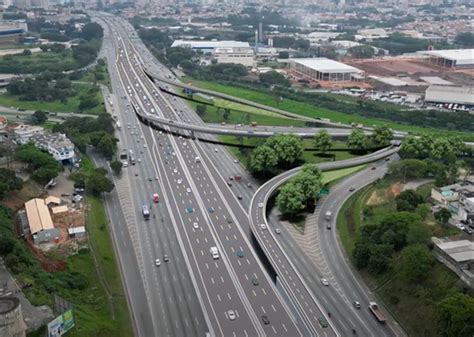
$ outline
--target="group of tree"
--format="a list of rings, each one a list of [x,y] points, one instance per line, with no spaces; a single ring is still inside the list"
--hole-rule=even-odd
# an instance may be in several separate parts
[[[97,106],[101,103],[98,94],[100,90],[99,87],[94,85],[95,86],[92,86],[79,97],[79,105],[78,107],[80,111],[85,111],[89,109],[95,108]]]
[[[362,59],[367,58],[372,58],[374,55],[374,50],[371,46],[365,45],[357,45],[359,46],[355,46],[348,49],[348,53],[353,57]]]
[[[259,80],[263,85],[268,86],[272,86],[276,85],[285,87],[289,87],[290,86],[290,82],[287,77],[281,74],[276,71],[268,71],[270,72],[261,73],[259,76]]]
[[[273,43],[274,47],[279,48],[289,48],[297,50],[307,50],[310,48],[310,44],[309,40],[303,39],[299,39],[292,37],[287,36],[284,36],[280,37],[274,37],[273,39]]]
[[[424,159],[430,159],[445,162],[455,160],[456,155],[457,156],[465,150],[465,146],[462,140],[458,137],[453,136],[451,137],[435,137],[431,135],[423,135],[419,136],[409,136],[405,138],[402,144],[400,152],[403,158]]]
[[[86,192],[91,194],[95,196],[100,196],[101,193],[107,192],[107,193],[112,191],[114,187],[113,183],[107,176],[107,170],[103,168],[96,168],[90,172],[86,172],[82,170],[75,172],[71,174],[70,178],[74,183],[74,187],[81,188],[85,188]]]
[[[322,178],[320,169],[315,165],[305,164],[301,169],[299,173],[282,187],[280,189],[276,199],[276,204],[281,213],[288,216],[293,217],[313,203],[315,202],[319,194],[321,187],[321,180]]]
[[[295,135],[290,135],[280,134],[269,138],[268,138],[263,145],[257,147],[251,154],[249,164],[250,169],[254,174],[261,175],[266,175],[272,173],[281,168],[287,169],[292,167],[300,161],[304,148],[302,139]]]
[[[469,31],[467,32],[462,32],[456,35],[455,39],[455,43],[465,48],[474,48],[474,33]]]
[[[85,153],[87,145],[94,146],[98,152],[106,158],[111,159],[116,152],[118,140],[114,136],[114,122],[111,116],[106,113],[100,113],[97,118],[85,117],[71,117],[66,119],[62,124],[58,124],[54,126],[53,131],[65,133],[73,142],[81,152]]]
[[[17,177],[14,171],[4,168],[0,168],[0,200],[7,196],[9,193],[16,190],[20,190],[23,186],[23,182],[21,178]]]
[[[366,135],[363,129],[357,128],[353,129],[347,140],[347,144],[349,148],[355,151],[359,151],[364,150],[371,148],[381,147],[389,145],[393,137],[393,131],[389,128],[385,126],[376,126],[372,131],[371,135]]]
[[[316,149],[321,152],[325,153],[331,149],[332,145],[332,138],[328,131],[324,129],[315,134],[313,141]]]
[[[66,78],[57,79],[55,78],[48,78],[40,75],[33,78],[29,77],[22,79],[13,80],[7,85],[6,89],[9,94],[19,96],[19,100],[49,102],[57,100],[66,103],[69,97],[73,96],[75,93],[70,80]]]
[[[19,146],[16,150],[15,155],[16,159],[21,161],[27,163],[27,168],[31,175],[32,179],[42,184],[46,183],[57,176],[59,172],[63,171],[63,166],[57,161],[49,154],[41,150],[32,144],[26,144]]]

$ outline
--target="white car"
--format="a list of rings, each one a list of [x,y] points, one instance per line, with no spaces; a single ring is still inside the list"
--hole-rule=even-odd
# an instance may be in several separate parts
[[[262,203],[258,203],[258,207],[260,208],[263,208],[264,206],[264,204]]]
[[[263,224],[260,224],[260,228],[263,230],[266,230],[267,228],[266,224],[265,223],[261,223]]]
[[[177,173],[178,172],[176,168],[172,170],[174,171],[172,172]]]
[[[193,223],[193,228],[196,229],[200,228],[199,227],[198,223],[196,222]]]
[[[217,147],[216,149],[215,147],[214,152],[217,153],[218,151]]]
[[[156,259],[155,262],[155,266],[159,267],[161,264],[161,263],[160,259]]]
[[[144,144],[144,148],[147,148],[147,144]]]
[[[188,187],[186,190],[187,193],[191,193],[191,188]]]
[[[234,320],[236,319],[236,316],[234,311],[232,310],[228,310],[228,312],[227,312],[229,320],[233,321]]]
[[[327,279],[323,278],[320,279],[320,280],[323,285],[325,286],[329,286],[329,283]]]
[[[141,158],[138,158],[138,162],[140,163],[142,161]]]
[[[281,234],[281,232],[280,228],[275,228],[275,233],[277,234]]]
[[[178,179],[177,182],[179,184],[183,183],[182,182],[182,179]]]

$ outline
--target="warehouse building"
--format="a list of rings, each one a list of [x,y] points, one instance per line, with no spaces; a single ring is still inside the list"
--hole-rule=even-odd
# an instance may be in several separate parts
[[[204,53],[213,53],[219,48],[250,48],[250,44],[247,42],[235,41],[231,40],[221,41],[213,41],[191,40],[175,40],[171,47],[179,47],[190,48],[195,51],[200,51]]]
[[[34,198],[25,203],[25,207],[29,228],[29,232],[32,236],[33,240],[35,244],[47,243],[57,239],[59,236],[59,230],[55,228],[52,220],[50,212],[47,205],[48,200],[38,199],[40,198]]]
[[[442,104],[454,104],[461,105],[467,107],[474,107],[474,88],[466,86],[455,86],[435,85],[431,85],[426,89],[425,94],[425,101],[429,103]]]
[[[448,68],[474,68],[474,49],[456,49],[451,50],[441,50],[419,51],[418,54],[428,56],[428,62],[435,65]]]
[[[299,59],[290,59],[290,69],[294,71],[298,74],[309,78],[316,81],[329,81],[340,82],[363,81],[365,77],[364,71],[346,64],[325,58],[303,58]]]
[[[213,58],[217,61],[218,64],[223,63],[229,63],[240,64],[246,67],[251,68],[255,66],[255,56],[253,50],[250,48],[216,48],[213,54]]]

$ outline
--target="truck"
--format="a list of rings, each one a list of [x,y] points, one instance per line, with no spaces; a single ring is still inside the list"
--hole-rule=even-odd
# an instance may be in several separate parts
[[[384,323],[386,322],[386,317],[380,309],[376,302],[369,302],[369,308],[372,313],[376,318],[379,322]]]
[[[211,247],[210,250],[211,255],[214,260],[219,259],[219,257],[218,248],[214,246],[215,247]]]
[[[142,213],[145,220],[149,220],[150,214],[148,206],[145,204],[143,205],[142,206]]]
[[[153,196],[153,201],[154,203],[158,203],[159,201],[159,197],[158,193],[154,193]]]
[[[328,219],[328,222],[331,218],[332,214],[329,210],[327,213],[326,211],[325,217],[327,221]]]

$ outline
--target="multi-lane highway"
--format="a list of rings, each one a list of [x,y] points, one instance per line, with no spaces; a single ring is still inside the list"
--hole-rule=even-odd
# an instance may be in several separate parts
[[[138,336],[204,336],[207,332],[214,336],[345,336],[352,326],[358,326],[361,321],[360,315],[350,310],[343,311],[344,317],[328,317],[326,308],[338,302],[334,295],[313,287],[289,259],[270,231],[262,232],[260,224],[266,221],[264,209],[259,207],[257,200],[268,201],[268,184],[261,188],[252,201],[248,215],[247,208],[256,184],[223,147],[203,143],[192,137],[192,132],[205,132],[203,122],[183,101],[163,92],[148,78],[143,69],[165,76],[170,72],[155,61],[134,34],[133,28],[123,20],[106,14],[102,14],[95,19],[105,28],[105,48],[114,91],[109,98],[122,126],[118,136],[121,148],[134,156],[137,163],[124,169],[121,177],[115,178],[116,190],[106,199],[115,244]],[[252,243],[253,232],[277,275],[276,284],[261,261]],[[341,164],[356,165],[389,155],[389,151]],[[151,210],[150,220],[145,220],[142,211],[143,205]],[[243,177],[241,182],[230,181],[228,177],[237,174]],[[152,203],[153,193],[159,193],[160,202]],[[152,123],[158,125],[164,131],[157,131],[149,127]],[[364,329],[375,336],[380,328]],[[213,257],[211,246],[216,247],[219,258]],[[329,323],[329,327],[320,322],[322,318]],[[213,139],[210,134],[200,137]]]

